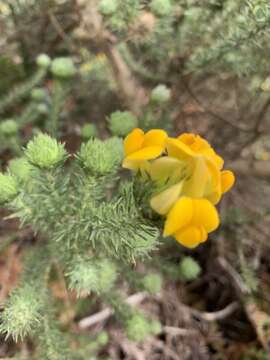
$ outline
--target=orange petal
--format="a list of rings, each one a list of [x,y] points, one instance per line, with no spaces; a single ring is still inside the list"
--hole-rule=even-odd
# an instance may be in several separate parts
[[[193,199],[193,216],[191,222],[194,226],[202,226],[208,233],[213,231],[216,230],[219,225],[220,222],[218,213],[216,209],[212,203],[206,199]]]
[[[165,222],[164,232],[164,236],[167,236],[173,234],[178,231],[189,223],[192,218],[193,212],[193,203],[191,198],[185,197],[181,197],[175,204],[168,214],[167,218]]]
[[[128,135],[127,136],[124,141],[124,148],[125,154],[126,156],[132,154],[132,153],[141,149],[144,139],[144,133],[141,129],[137,128],[136,128]]]
[[[200,244],[201,243],[202,235],[200,229],[200,228],[193,226],[189,226],[182,229],[179,231],[174,235],[177,241],[184,246],[190,248],[194,248]]]
[[[228,171],[230,170],[226,170],[221,172],[221,185],[222,193],[224,193],[230,190],[233,185],[234,185],[235,181],[235,177],[233,173],[234,172]]]

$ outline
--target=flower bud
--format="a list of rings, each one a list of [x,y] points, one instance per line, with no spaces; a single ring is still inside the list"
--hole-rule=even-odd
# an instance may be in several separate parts
[[[25,181],[29,179],[33,168],[26,158],[22,157],[21,158],[17,158],[13,159],[9,162],[9,169],[10,173],[16,177],[20,180]]]
[[[125,326],[127,337],[132,341],[139,342],[145,340],[145,339],[149,334],[149,322],[142,313],[136,313],[126,322]]]
[[[152,294],[156,294],[160,292],[161,291],[162,283],[162,278],[159,274],[155,274],[153,273],[145,276],[142,281],[143,288],[148,292]]]
[[[169,101],[171,96],[171,92],[169,88],[162,84],[160,84],[153,89],[151,93],[151,100],[156,103],[161,104],[165,103]]]
[[[165,16],[170,14],[172,8],[170,0],[152,0],[150,4],[150,7],[154,14],[158,16]]]
[[[31,92],[31,96],[32,100],[39,102],[42,101],[46,100],[46,99],[48,95],[47,91],[43,88],[34,88]]]
[[[179,265],[180,275],[183,280],[189,281],[197,279],[201,272],[201,268],[197,261],[195,261],[192,257],[186,256],[181,260]]]
[[[113,286],[116,280],[117,276],[117,269],[115,265],[112,261],[110,261],[107,259],[102,259],[104,260],[100,260],[97,264],[98,268],[97,275],[98,273],[98,287],[97,291],[100,292],[105,292],[111,289]]]
[[[18,187],[16,179],[11,175],[0,173],[0,204],[2,204],[11,200],[17,195],[18,191]]]
[[[121,161],[123,156],[123,145],[121,140],[116,138],[111,138],[111,139],[104,141],[97,139],[92,139],[82,145],[78,155],[78,157],[84,167],[88,170],[93,174],[97,176],[104,175],[114,172],[117,168]]]
[[[25,150],[25,154],[29,162],[38,167],[46,169],[54,168],[56,166],[67,158],[67,152],[65,151],[64,144],[59,143],[48,135],[46,134],[39,133],[33,140],[29,142]]]
[[[47,69],[51,64],[51,58],[47,55],[45,54],[41,54],[37,57],[36,61],[37,65],[42,68]]]
[[[72,58],[68,57],[59,57],[61,58],[56,58],[56,59],[52,61],[51,71],[53,74],[55,76],[59,78],[65,79],[72,78],[76,73],[76,69],[73,61]]]
[[[101,0],[99,4],[99,10],[101,14],[106,16],[113,14],[117,10],[118,4],[117,0]]]
[[[85,124],[81,129],[81,135],[83,139],[87,140],[93,137],[96,137],[97,135],[97,128],[95,124]]]
[[[39,103],[41,104],[38,104],[36,108],[39,114],[44,115],[48,114],[49,112],[48,106],[44,103]]]
[[[113,113],[112,113],[109,119],[108,120],[109,124],[109,128],[113,135],[123,137],[125,136],[135,128],[136,128],[138,124],[138,120],[137,119],[131,112],[127,111],[117,111]]]
[[[11,119],[7,119],[9,120],[4,120],[4,121],[0,123],[0,133],[3,135],[10,136],[15,135],[17,134],[19,129],[18,126],[18,125],[15,120]]]

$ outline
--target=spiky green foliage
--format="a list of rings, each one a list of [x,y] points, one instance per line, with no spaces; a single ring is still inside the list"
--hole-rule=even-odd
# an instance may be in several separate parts
[[[31,174],[31,170],[32,172],[34,170],[30,163],[29,163],[25,157],[20,157],[22,158],[16,158],[12,159],[9,163],[9,170],[12,175],[13,175],[21,181],[26,181],[30,178]]]
[[[145,340],[148,336],[152,335],[156,335],[160,333],[161,331],[161,327],[160,322],[147,319],[143,314],[138,312],[134,312],[130,319],[127,320],[125,326],[126,333],[128,338],[133,341],[138,342]]]
[[[40,133],[31,141],[28,144],[25,151],[25,155],[30,163],[41,168],[48,169],[55,167],[58,164],[62,162],[66,159],[67,155],[63,144],[59,143],[48,135]]]
[[[107,259],[95,259],[91,258],[87,260],[80,258],[75,258],[72,263],[71,270],[68,274],[70,281],[70,288],[76,290],[78,295],[84,294],[82,295],[89,294],[90,292],[103,293],[109,291],[114,285],[117,276],[117,272],[115,264],[111,261]]]
[[[172,7],[171,0],[152,0],[150,4],[150,7],[153,12],[158,16],[164,16],[169,15],[172,10]]]
[[[18,185],[16,179],[12,175],[4,174],[0,173],[0,202],[1,204],[11,200],[12,199],[17,195],[18,191]]]
[[[110,130],[113,135],[118,136],[125,136],[135,128],[138,126],[138,122],[137,118],[130,112],[128,111],[116,111],[110,115],[110,118],[108,119],[109,127]]]
[[[0,124],[0,133],[5,136],[9,136],[16,135],[18,131],[18,125],[15,120],[11,119],[9,119],[2,121]]]

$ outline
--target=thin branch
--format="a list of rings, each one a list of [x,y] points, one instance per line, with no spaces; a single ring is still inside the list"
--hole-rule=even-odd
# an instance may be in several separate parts
[[[79,321],[78,325],[80,329],[85,329],[90,327],[109,318],[113,313],[113,309],[109,308],[105,308],[105,309],[101,311],[83,319]],[[126,299],[126,302],[130,305],[137,305],[141,303],[147,296],[148,295],[144,292],[140,292],[132,295]]]

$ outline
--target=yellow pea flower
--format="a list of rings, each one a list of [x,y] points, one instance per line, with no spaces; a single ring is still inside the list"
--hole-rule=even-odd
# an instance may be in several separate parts
[[[181,197],[175,204],[169,212],[165,221],[164,236],[174,236],[177,241],[184,246],[191,248],[193,248],[206,241],[209,233],[217,229],[220,223],[218,214],[216,209],[208,199],[201,199],[186,197]]]
[[[123,162],[122,166],[129,169],[136,170],[140,168],[144,169],[148,169],[148,161],[154,159],[158,157],[164,152],[165,148],[165,143],[168,136],[164,130],[156,129],[151,130],[144,134],[143,130],[136,128],[125,138],[124,143],[125,158]]]

